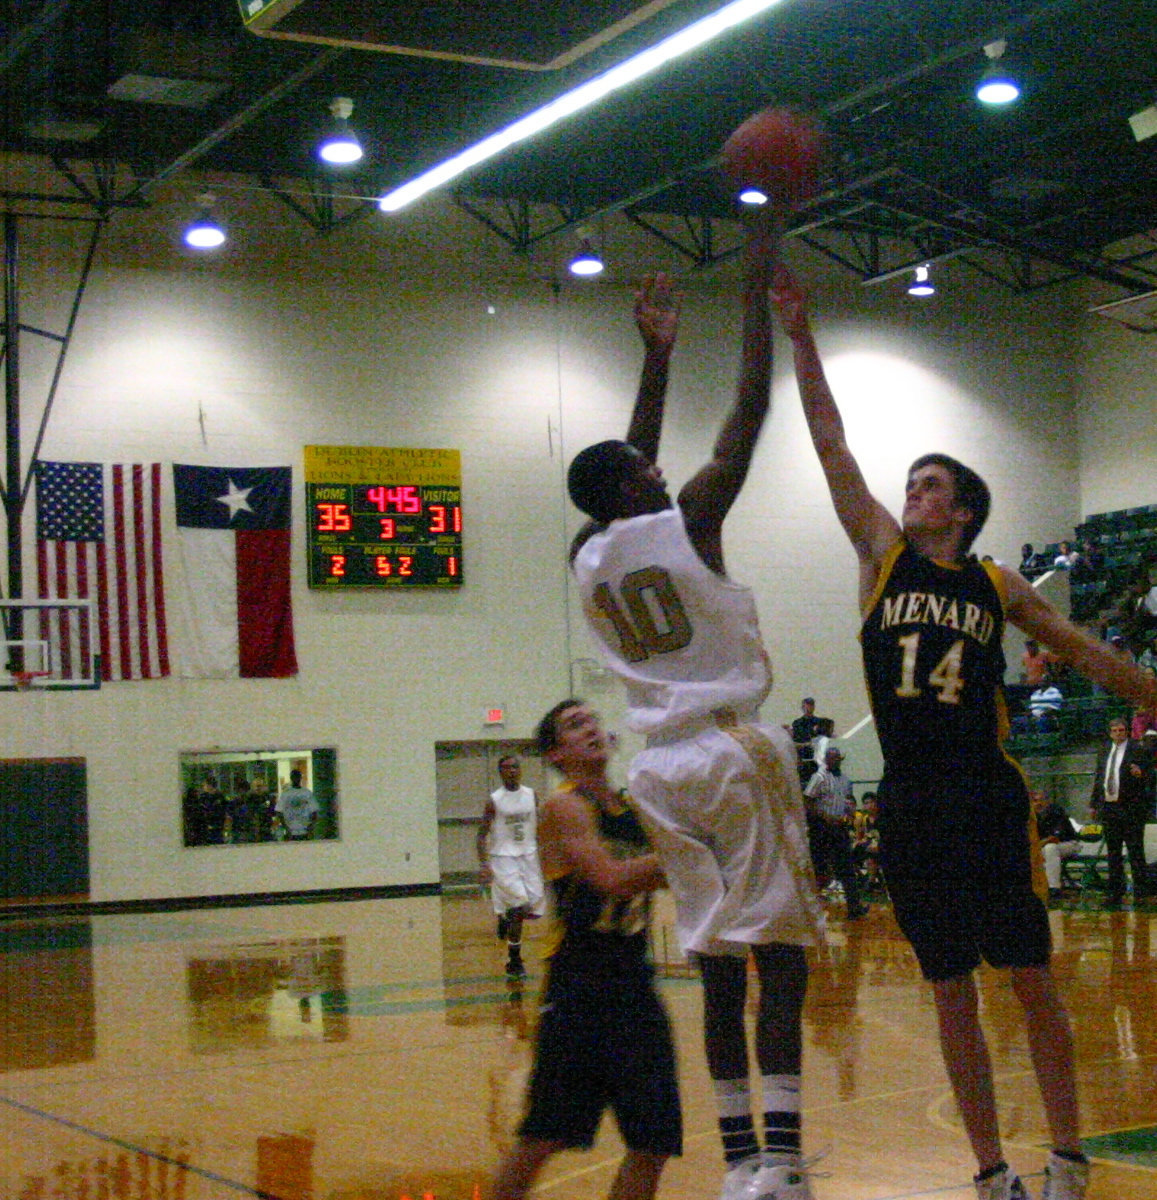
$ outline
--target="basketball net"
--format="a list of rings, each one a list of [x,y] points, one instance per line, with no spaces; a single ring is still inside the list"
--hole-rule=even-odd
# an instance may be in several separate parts
[[[21,691],[26,691],[31,690],[33,679],[50,676],[51,672],[47,671],[15,671],[11,673],[11,677],[16,686],[16,690]]]

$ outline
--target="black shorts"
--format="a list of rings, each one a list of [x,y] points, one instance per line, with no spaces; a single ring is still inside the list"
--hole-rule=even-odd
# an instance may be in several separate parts
[[[553,972],[548,984],[539,1023],[534,1063],[528,1090],[526,1115],[518,1131],[521,1137],[560,1143],[569,1148],[591,1148],[604,1111],[609,1107],[614,1114],[625,1145],[631,1149],[664,1156],[682,1153],[682,1122],[674,1047],[668,1017],[649,979],[625,981],[611,979],[593,984],[555,978]]]
[[[953,775],[934,781],[899,780],[886,776],[879,789],[880,862],[899,926],[912,945],[925,978],[936,982],[972,971],[983,960],[995,967],[1046,966],[1052,949],[1046,908],[1033,890],[1028,825],[1031,806],[1023,777],[1012,763],[994,763],[986,770]]]

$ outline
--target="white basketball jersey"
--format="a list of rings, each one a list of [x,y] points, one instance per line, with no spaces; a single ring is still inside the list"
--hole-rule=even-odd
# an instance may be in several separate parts
[[[723,707],[733,708],[742,719],[749,719],[771,689],[771,667],[761,640],[752,591],[716,574],[701,560],[687,533],[681,509],[675,508],[616,521],[584,542],[573,562],[584,610],[609,666],[625,681],[628,697],[628,724],[634,731],[650,736],[675,733]]]
[[[530,787],[523,785],[513,792],[504,786],[491,793],[491,797],[495,810],[495,816],[490,828],[489,853],[495,855],[524,855],[535,854],[537,850],[535,793]]]

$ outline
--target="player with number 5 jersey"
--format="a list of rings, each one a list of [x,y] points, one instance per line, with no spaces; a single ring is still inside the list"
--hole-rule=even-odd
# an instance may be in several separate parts
[[[722,523],[744,482],[769,403],[771,360],[769,287],[782,215],[770,205],[749,236],[744,259],[743,342],[739,389],[708,460],[671,501],[656,460],[678,304],[666,277],[648,279],[636,302],[636,318],[647,352],[627,439],[592,445],[575,457],[567,476],[572,501],[592,519],[576,536],[571,559],[588,621],[606,661],[627,685],[629,726],[648,740],[631,765],[628,785],[675,896],[680,945],[696,959],[703,981],[706,1055],[715,1087],[725,1162],[724,1200],[810,1200],[811,1190],[801,1162],[801,1013],[808,975],[804,948],[822,937],[822,916],[807,847],[805,816],[791,738],[782,728],[761,722],[758,709],[771,688],[771,668],[762,644],[753,594],[728,578],[723,564]],[[761,985],[755,1047],[762,1083],[763,1152],[753,1119],[744,1017],[748,958],[754,957]]]

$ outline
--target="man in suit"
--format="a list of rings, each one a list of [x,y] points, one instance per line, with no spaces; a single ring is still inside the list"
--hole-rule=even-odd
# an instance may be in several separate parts
[[[1124,893],[1123,847],[1128,850],[1135,902],[1145,899],[1148,892],[1144,850],[1144,827],[1152,794],[1153,760],[1140,743],[1129,738],[1128,723],[1124,717],[1113,717],[1109,724],[1109,743],[1101,748],[1093,781],[1091,808],[1103,826],[1108,860],[1107,907],[1119,907]]]

